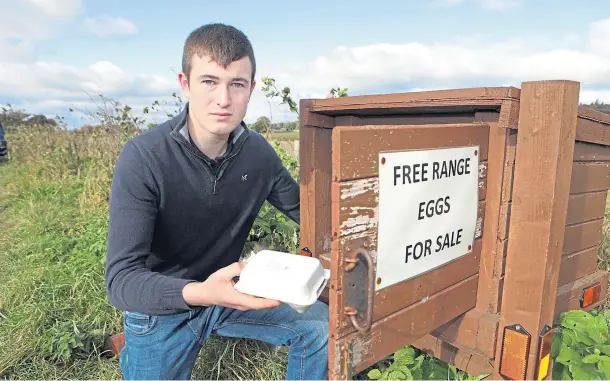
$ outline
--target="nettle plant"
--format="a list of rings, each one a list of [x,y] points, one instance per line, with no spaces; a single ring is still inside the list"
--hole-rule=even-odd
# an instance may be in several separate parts
[[[552,378],[556,380],[599,380],[610,379],[610,338],[609,331],[610,311],[604,311],[594,310],[590,312],[574,310],[562,314],[559,319],[557,330],[554,334],[551,351],[551,356],[554,362]]]

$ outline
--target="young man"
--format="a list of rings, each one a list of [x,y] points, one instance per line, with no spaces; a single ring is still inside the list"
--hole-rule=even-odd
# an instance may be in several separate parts
[[[239,293],[234,288],[233,278],[238,276],[243,266],[238,260],[253,222],[265,199],[299,224],[299,188],[269,143],[259,134],[248,129],[242,121],[255,84],[256,65],[252,48],[246,36],[231,26],[210,24],[193,31],[186,40],[179,82],[188,100],[184,113],[126,142],[116,165],[111,191],[106,286],[111,304],[124,311],[125,346],[121,353],[121,367],[126,379],[188,379],[200,349],[211,334],[256,339],[276,345],[290,346],[286,379],[327,379],[328,307],[319,301],[303,315],[284,304]]]

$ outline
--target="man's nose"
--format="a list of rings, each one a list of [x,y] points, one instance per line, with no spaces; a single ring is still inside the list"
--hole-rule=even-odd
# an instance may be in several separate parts
[[[220,86],[218,89],[217,97],[217,101],[218,105],[222,107],[226,107],[230,105],[231,101],[230,93],[229,89],[225,86]]]

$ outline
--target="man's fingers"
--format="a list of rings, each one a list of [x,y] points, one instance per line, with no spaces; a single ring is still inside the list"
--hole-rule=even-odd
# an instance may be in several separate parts
[[[228,280],[230,280],[237,276],[239,276],[244,266],[244,264],[240,262],[236,262],[234,263],[217,271],[222,275],[222,277]]]

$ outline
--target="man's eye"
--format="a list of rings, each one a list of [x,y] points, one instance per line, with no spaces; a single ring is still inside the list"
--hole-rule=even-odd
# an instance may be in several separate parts
[[[214,83],[214,81],[212,80],[204,80],[202,81],[204,84],[213,85]]]
[[[234,86],[239,87],[243,87],[245,86],[241,83],[233,83]]]

